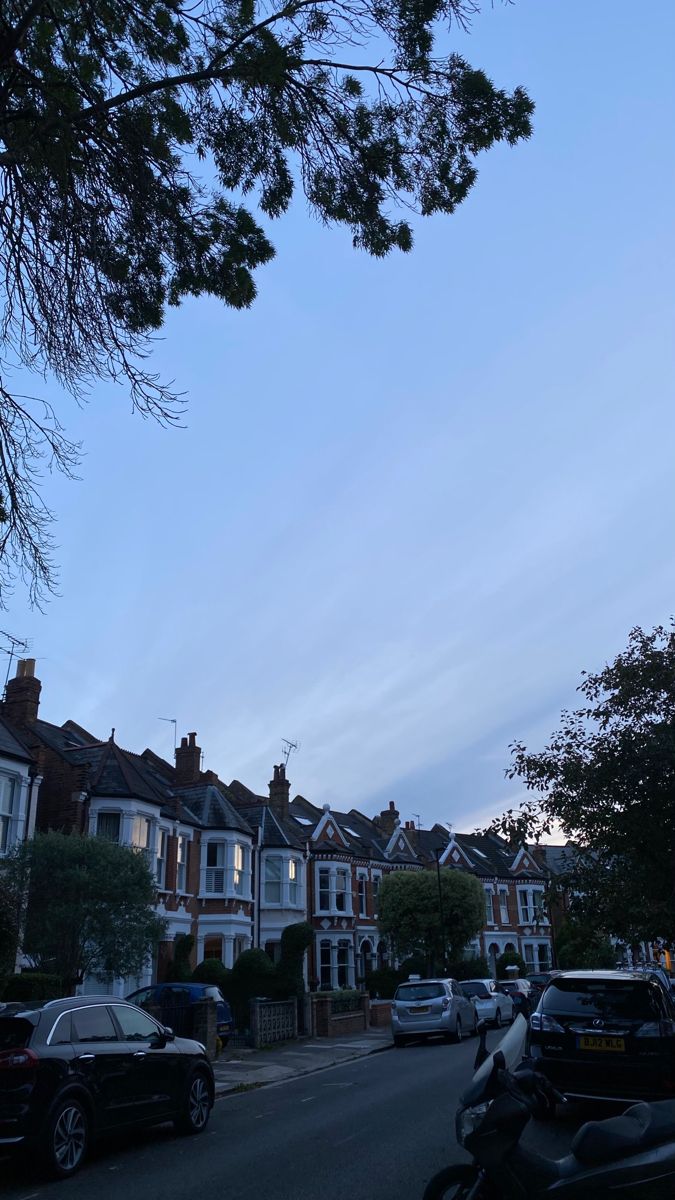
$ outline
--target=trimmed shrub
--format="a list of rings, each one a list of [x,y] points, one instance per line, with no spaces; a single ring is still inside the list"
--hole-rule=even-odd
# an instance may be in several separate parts
[[[225,967],[221,960],[215,959],[206,959],[199,964],[192,973],[191,978],[192,982],[197,982],[216,985],[222,990],[231,974],[231,971]]]
[[[507,972],[507,968],[514,966],[518,968],[518,974],[522,979],[528,972],[528,967],[521,955],[514,951],[509,951],[502,954],[497,958],[496,965],[496,969],[497,979],[506,979],[513,975],[513,972]]]
[[[166,976],[166,982],[189,982],[191,978],[191,965],[190,961],[195,939],[192,934],[180,934],[175,938],[174,947],[174,956],[167,969]]]
[[[43,1003],[47,1001],[60,998],[66,994],[61,978],[56,975],[39,972],[24,971],[20,974],[11,976],[6,982],[2,999],[7,1002],[14,1001],[33,1001]]]

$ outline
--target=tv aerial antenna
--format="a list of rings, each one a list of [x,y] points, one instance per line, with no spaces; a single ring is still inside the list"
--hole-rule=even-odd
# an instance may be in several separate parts
[[[298,752],[300,748],[300,742],[294,742],[288,739],[282,738],[284,765],[286,768],[290,757],[293,752]]]
[[[177,719],[171,718],[158,717],[159,720],[173,725],[174,739],[174,753],[177,747]]]
[[[5,689],[9,679],[12,662],[18,651],[27,653],[30,647],[29,641],[25,639],[20,639],[5,631],[0,630],[0,636],[6,639],[10,644],[10,648],[2,647],[3,652],[8,655],[8,662],[5,683]]]

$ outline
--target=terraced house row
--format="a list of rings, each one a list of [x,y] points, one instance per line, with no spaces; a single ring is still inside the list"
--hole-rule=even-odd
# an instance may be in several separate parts
[[[372,819],[354,808],[318,806],[299,794],[292,798],[284,764],[274,766],[267,793],[258,794],[236,779],[226,783],[213,770],[201,770],[202,753],[194,731],[182,737],[171,764],[148,749],[136,754],[117,745],[114,730],[104,740],[69,719],[60,725],[42,719],[39,709],[41,688],[32,659],[24,659],[8,684],[0,712],[0,856],[36,829],[76,830],[136,847],[147,855],[157,882],[157,911],[167,919],[167,936],[143,979],[110,984],[91,978],[84,988],[122,990],[164,977],[177,935],[194,934],[197,962],[212,956],[231,966],[242,951],[252,946],[264,948],[274,960],[279,955],[282,930],[289,924],[307,919],[315,932],[308,965],[308,985],[324,989],[356,986],[374,968],[388,961],[388,946],[378,932],[378,895],[382,880],[391,871],[437,869],[437,865],[474,873],[484,885],[486,905],[485,926],[472,948],[493,963],[504,950],[518,950],[534,970],[551,963],[551,929],[543,904],[545,874],[532,848],[515,851],[498,837],[453,833],[439,824],[427,831],[401,819],[393,803]]]

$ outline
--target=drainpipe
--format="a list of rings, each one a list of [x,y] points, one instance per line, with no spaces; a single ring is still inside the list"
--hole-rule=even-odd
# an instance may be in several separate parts
[[[261,855],[262,847],[261,843],[262,835],[262,827],[258,826],[256,832],[255,858],[256,868],[256,892],[257,896],[256,900],[255,919],[255,943],[256,948],[260,948],[261,927]]]
[[[24,839],[29,840],[34,836],[36,823],[38,795],[39,789],[42,782],[43,776],[39,774],[30,775],[30,787],[28,797],[28,802],[24,832]]]

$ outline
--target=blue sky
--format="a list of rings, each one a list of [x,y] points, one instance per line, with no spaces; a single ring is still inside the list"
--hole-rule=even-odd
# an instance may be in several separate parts
[[[260,296],[250,313],[234,313],[207,299],[188,303],[170,317],[154,356],[157,368],[189,393],[187,429],[168,432],[130,415],[124,392],[99,388],[86,409],[62,406],[69,433],[87,444],[79,484],[49,479],[46,492],[57,513],[62,594],[40,615],[18,591],[2,626],[30,640],[43,684],[43,716],[59,722],[71,717],[105,737],[114,725],[121,745],[172,755],[173,733],[158,717],[177,717],[179,734],[196,729],[207,766],[264,791],[285,736],[302,743],[289,768],[293,787],[311,799],[373,813],[393,798],[402,815],[470,830],[519,799],[519,787],[503,780],[510,740],[540,747],[574,697],[581,670],[598,668],[624,645],[630,627],[666,621],[675,609],[675,455],[673,250],[675,5],[655,0],[640,13],[625,0],[520,0],[487,11],[451,43],[505,87],[524,83],[538,104],[532,142],[482,156],[477,187],[455,216],[416,222],[414,253],[375,261],[352,249],[348,232],[314,224],[301,197],[272,229],[278,256],[258,277]]]

